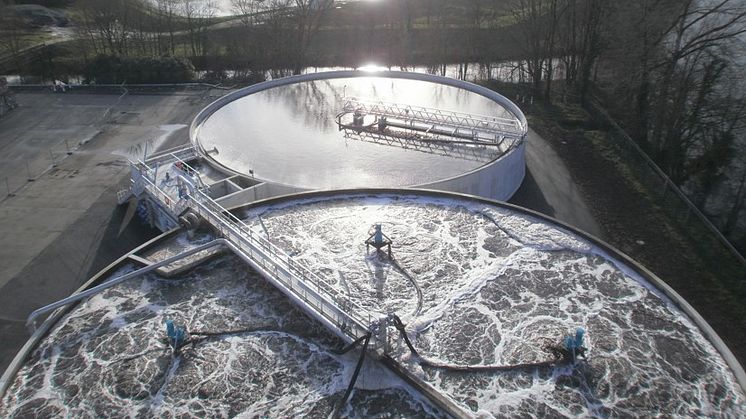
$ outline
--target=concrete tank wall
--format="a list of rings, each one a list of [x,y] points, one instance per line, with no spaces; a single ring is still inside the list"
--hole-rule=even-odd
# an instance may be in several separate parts
[[[222,197],[216,201],[224,207],[229,208],[260,200],[306,191],[303,189],[286,185],[265,182],[247,189]]]
[[[430,184],[422,185],[423,188],[454,192],[474,195],[486,198],[506,201],[515,193],[520,186],[525,176],[525,141],[505,155],[483,167],[460,176]]]
[[[525,142],[528,129],[526,119],[521,110],[507,98],[485,87],[464,81],[443,77],[419,73],[386,71],[371,73],[359,71],[334,71],[295,76],[263,82],[231,93],[216,100],[201,111],[195,118],[190,127],[190,137],[192,142],[211,165],[226,173],[233,175],[238,174],[210,157],[202,148],[197,138],[200,126],[209,116],[222,107],[242,97],[276,87],[300,82],[335,78],[366,77],[399,78],[437,83],[459,88],[481,95],[499,104],[515,116],[522,126],[523,136],[518,146],[500,158],[472,171],[450,178],[444,179],[431,183],[408,186],[469,194],[499,200],[508,200],[519,188],[525,175]],[[245,203],[308,190],[297,186],[265,182],[252,188],[223,197],[218,200],[224,207],[234,207]]]

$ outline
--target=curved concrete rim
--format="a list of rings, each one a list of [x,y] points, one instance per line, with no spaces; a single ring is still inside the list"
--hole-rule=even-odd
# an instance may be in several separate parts
[[[405,186],[401,188],[426,188],[431,184],[449,181],[467,176],[499,163],[505,157],[513,152],[525,143],[525,138],[528,132],[528,124],[525,116],[518,106],[504,96],[488,88],[469,82],[446,77],[414,72],[386,71],[343,70],[312,73],[287,77],[263,82],[237,90],[219,98],[206,107],[196,115],[190,126],[189,133],[190,141],[204,159],[219,170],[231,175],[245,175],[226,166],[211,157],[202,146],[197,137],[201,125],[218,110],[230,103],[243,97],[276,87],[302,82],[341,78],[370,77],[393,78],[430,82],[463,89],[480,95],[497,103],[513,115],[519,121],[521,129],[519,142],[499,157],[473,169],[448,177],[434,180],[430,182]],[[267,181],[274,184],[303,189],[307,189],[293,185],[272,181]]]
[[[487,204],[525,214],[554,224],[585,239],[612,257],[619,259],[668,298],[684,313],[688,316],[720,354],[730,369],[744,394],[746,394],[746,373],[738,360],[713,329],[698,312],[668,285],[650,271],[616,248],[590,234],[549,216],[518,206],[504,202],[466,194],[424,189],[382,189],[368,188],[362,189],[328,190],[297,193],[256,201],[251,203],[230,208],[232,212],[263,206],[307,199],[340,197],[345,195],[350,196],[400,195],[407,196],[420,196],[442,198],[457,198],[472,202]],[[29,339],[13,360],[0,379],[0,400],[4,397],[7,390],[27,358],[49,331],[62,317],[77,305],[73,305],[56,310],[37,330]],[[177,228],[154,238],[121,257],[98,273],[78,289],[75,294],[88,289],[117,268],[131,255],[156,245],[182,229]]]
[[[6,392],[12,383],[16,375],[28,357],[38,344],[47,334],[56,323],[65,315],[78,305],[78,303],[62,307],[53,312],[36,330],[29,339],[19,351],[6,369],[0,378],[0,400],[5,397]],[[122,256],[97,273],[82,285],[75,291],[71,295],[77,294],[95,285],[106,276],[110,274],[117,269],[133,254],[143,251],[156,245],[180,231],[182,228],[178,228],[165,232],[151,239]]]
[[[682,297],[672,288],[656,275],[621,251],[595,236],[552,217],[529,209],[505,202],[462,193],[450,192],[428,189],[359,188],[355,189],[327,190],[296,193],[256,201],[228,209],[232,213],[266,205],[273,205],[295,201],[300,201],[305,199],[385,195],[418,196],[441,198],[457,198],[472,202],[487,204],[508,209],[551,223],[581,237],[597,247],[611,257],[617,259],[643,278],[664,295],[680,310],[689,317],[708,341],[714,346],[730,369],[745,396],[746,394],[746,373],[742,365],[720,337],[701,315]]]

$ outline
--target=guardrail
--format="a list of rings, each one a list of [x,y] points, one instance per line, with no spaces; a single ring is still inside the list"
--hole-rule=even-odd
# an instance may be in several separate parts
[[[209,89],[230,90],[231,87],[216,85],[205,83],[172,83],[150,84],[129,84],[124,83],[120,84],[65,84],[65,91],[78,91],[116,89],[126,88],[136,90],[176,89]],[[52,88],[54,84],[47,84],[38,83],[34,84],[13,84],[7,86],[13,90],[31,91],[38,90],[46,90]]]
[[[620,151],[627,157],[627,162],[640,173],[639,180],[653,193],[657,204],[677,220],[687,225],[690,231],[695,223],[701,227],[703,231],[694,241],[702,252],[707,253],[707,259],[714,261],[718,264],[724,253],[732,256],[742,269],[746,269],[746,259],[704,214],[700,211],[665,173],[616,122],[603,107],[598,99],[589,100],[585,108],[595,119],[610,126],[610,138]]]
[[[42,307],[32,312],[28,317],[25,325],[30,328],[32,332],[36,330],[36,319],[40,316],[53,310],[95,295],[123,282],[143,275],[147,273],[213,247],[224,244],[221,238],[185,251],[156,263],[147,266],[112,279],[83,291]]]
[[[353,341],[369,333],[369,325],[379,320],[331,285],[281,249],[259,234],[254,234],[250,227],[198,189],[185,199],[176,199],[158,187],[154,181],[155,171],[142,161],[135,164],[141,171],[141,179],[147,192],[176,216],[188,208],[194,211],[209,223],[225,238],[234,243],[240,251],[296,297],[312,308],[317,314],[336,327]]]
[[[463,130],[471,130],[475,133],[483,133],[514,138],[520,138],[525,130],[518,118],[508,118],[471,114],[432,108],[349,97],[345,98],[344,111],[350,114],[359,110],[366,114],[370,114],[402,119],[410,121],[416,121],[427,125],[454,128],[456,132]]]
[[[159,165],[178,164],[178,168],[181,172],[189,177],[198,179],[198,188],[202,190],[208,189],[201,176],[200,172],[187,163],[186,160],[190,160],[198,156],[196,149],[192,145],[166,154],[160,154],[158,157],[147,160],[152,161]]]
[[[178,146],[158,153],[152,156],[148,156],[145,161],[147,164],[152,162],[160,164],[165,164],[180,160],[187,161],[198,157],[197,149],[190,145],[191,146]]]

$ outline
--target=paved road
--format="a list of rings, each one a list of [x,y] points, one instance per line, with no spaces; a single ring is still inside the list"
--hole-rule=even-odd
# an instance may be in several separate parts
[[[555,218],[602,239],[602,231],[599,225],[595,220],[579,188],[573,180],[568,169],[549,143],[532,130],[530,130],[526,149],[527,171],[523,184],[509,202],[521,206],[532,209]]]
[[[200,93],[167,95],[55,94],[51,93],[17,94],[20,107],[0,119],[0,269],[0,334],[4,341],[0,348],[0,372],[4,369],[28,336],[24,326],[26,316],[36,308],[68,295],[97,271],[142,242],[151,232],[134,222],[121,236],[117,236],[124,210],[116,206],[116,191],[126,184],[129,172],[126,159],[142,155],[145,150],[187,141],[186,127],[195,114],[211,100]],[[7,198],[6,179],[14,196]]]

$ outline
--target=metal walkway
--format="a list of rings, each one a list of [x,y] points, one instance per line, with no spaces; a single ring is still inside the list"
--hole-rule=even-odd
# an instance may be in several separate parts
[[[271,242],[261,233],[255,231],[208,196],[197,172],[181,156],[194,156],[190,150],[184,149],[151,158],[146,162],[132,163],[132,191],[136,194],[145,193],[176,217],[190,211],[198,215],[218,232],[230,248],[264,276],[308,314],[320,321],[349,343],[373,332],[371,343],[374,348],[384,349],[386,342],[385,327],[378,327],[385,319],[375,317]],[[162,174],[166,171],[177,172],[179,177],[193,182],[194,187],[187,196],[179,197],[179,192],[172,187],[159,187],[158,182],[162,183]]]
[[[381,132],[374,130],[344,128],[346,139],[388,146],[430,154],[470,161],[486,163],[496,159],[510,151],[515,144],[504,141],[497,143],[494,147],[478,144],[467,145],[454,141],[445,141],[431,140],[415,136],[405,136],[397,135],[389,131]]]
[[[208,196],[204,184],[199,178],[199,173],[186,162],[198,155],[192,147],[166,153],[150,159],[131,164],[132,174],[131,193],[137,196],[145,194],[173,218],[183,217],[188,219],[196,214],[219,234],[220,238],[188,250],[180,254],[110,280],[99,285],[34,311],[27,321],[27,325],[34,325],[38,317],[53,310],[82,300],[123,282],[172,263],[178,260],[216,246],[225,246],[250,265],[294,302],[296,306],[334,332],[352,347],[363,340],[367,342],[363,351],[371,350],[408,383],[428,398],[442,411],[453,417],[468,417],[464,410],[451,399],[440,394],[431,386],[400,366],[388,355],[389,347],[388,327],[397,325],[398,318],[394,315],[373,314],[356,303],[264,237],[261,231],[255,231]],[[184,194],[184,183],[190,183],[189,194]],[[173,188],[174,177],[179,180],[179,188]],[[349,387],[354,386],[354,378]]]
[[[430,108],[352,98],[346,98],[342,113],[338,114],[338,123],[350,128],[351,124],[342,124],[341,119],[346,115],[370,115],[375,116],[377,121],[383,118],[387,125],[399,128],[415,130],[426,134],[463,139],[468,139],[475,142],[488,144],[502,142],[505,138],[519,140],[523,137],[524,128],[518,119],[476,115]]]

